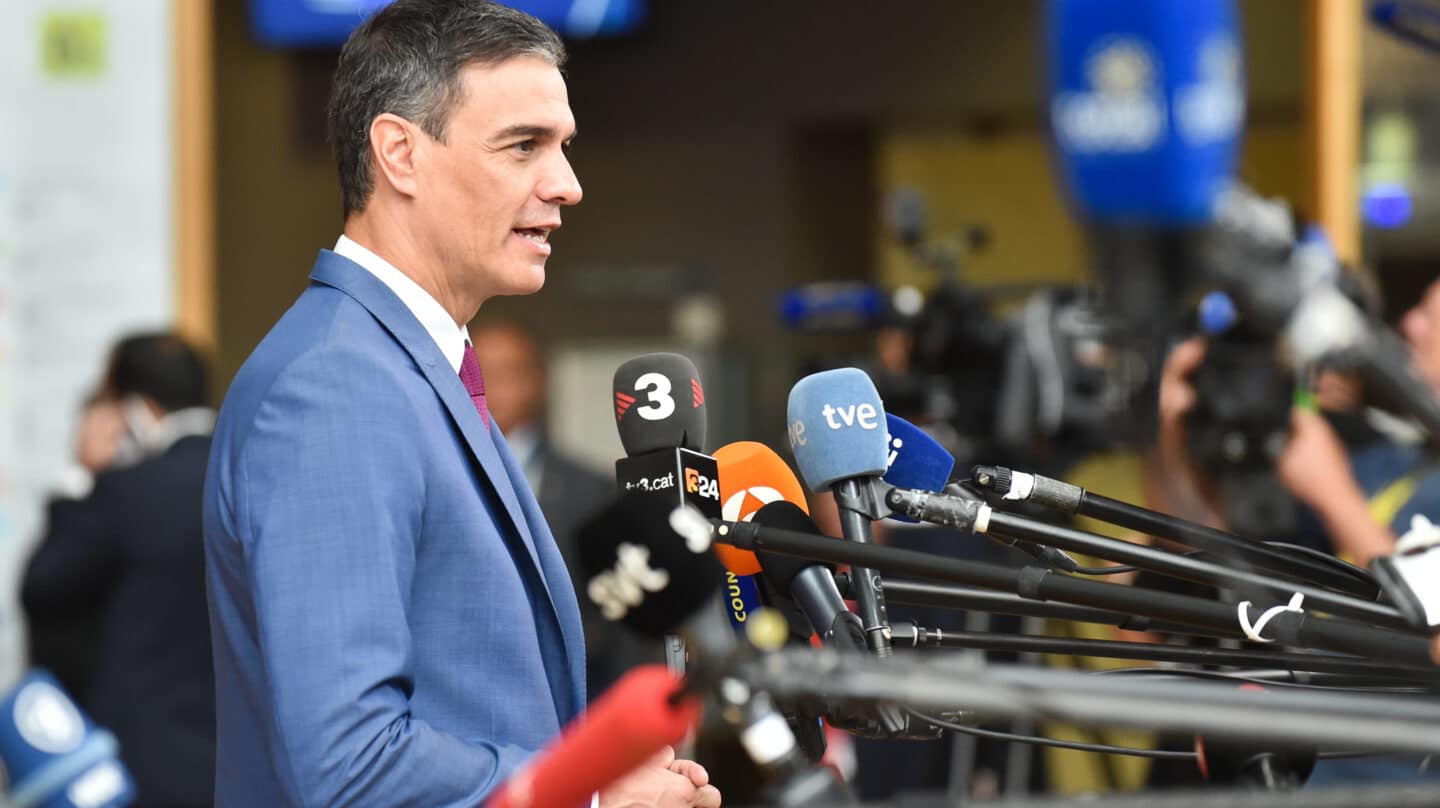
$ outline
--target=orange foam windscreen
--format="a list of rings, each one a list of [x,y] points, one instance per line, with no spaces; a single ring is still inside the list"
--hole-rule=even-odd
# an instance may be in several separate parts
[[[770,502],[784,500],[796,505],[809,514],[805,490],[792,470],[779,455],[764,444],[750,441],[738,441],[717,449],[713,455],[717,463],[723,518],[728,521],[749,521],[755,512]],[[753,552],[716,543],[715,551],[726,568],[737,575],[751,575],[761,572],[761,565]]]

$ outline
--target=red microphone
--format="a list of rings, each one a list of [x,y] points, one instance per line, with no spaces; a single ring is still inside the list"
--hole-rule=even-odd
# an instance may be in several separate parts
[[[588,805],[592,794],[629,773],[665,746],[679,743],[700,718],[701,704],[697,697],[689,696],[672,705],[670,695],[678,690],[680,680],[663,665],[645,665],[630,670],[590,706],[586,714],[567,725],[557,740],[544,749],[500,787],[485,803],[486,808],[544,808]]]

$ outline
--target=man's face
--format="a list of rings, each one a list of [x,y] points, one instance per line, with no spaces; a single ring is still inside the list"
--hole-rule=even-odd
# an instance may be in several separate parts
[[[1400,321],[1400,328],[1411,348],[1413,362],[1434,390],[1440,391],[1440,281],[1436,281],[1429,286],[1419,303],[1407,312]]]
[[[417,161],[418,198],[430,243],[436,247],[445,268],[444,282],[462,297],[482,300],[495,295],[529,294],[539,290],[545,279],[545,263],[552,250],[548,236],[561,225],[560,207],[580,202],[582,191],[565,154],[575,129],[564,81],[556,67],[539,57],[523,56],[492,65],[473,65],[462,69],[464,93],[447,126],[444,144],[427,140],[425,159]]]

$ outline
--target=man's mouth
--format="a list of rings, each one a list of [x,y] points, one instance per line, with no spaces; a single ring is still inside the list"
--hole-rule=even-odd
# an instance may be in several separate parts
[[[547,243],[549,231],[547,228],[517,228],[512,231],[522,237],[540,243]]]

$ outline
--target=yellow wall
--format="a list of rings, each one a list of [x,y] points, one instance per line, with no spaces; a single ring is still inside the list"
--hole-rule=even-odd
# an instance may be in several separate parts
[[[1025,129],[990,138],[939,131],[895,131],[881,138],[876,154],[877,187],[887,190],[909,185],[922,193],[928,202],[930,235],[935,238],[975,223],[990,229],[990,246],[961,266],[965,282],[981,284],[1074,279],[1080,277],[1085,249],[1083,235],[1069,215],[1057,191],[1043,132]],[[928,287],[933,274],[915,264],[903,248],[880,232],[875,240],[878,280],[887,285],[909,283]]]

